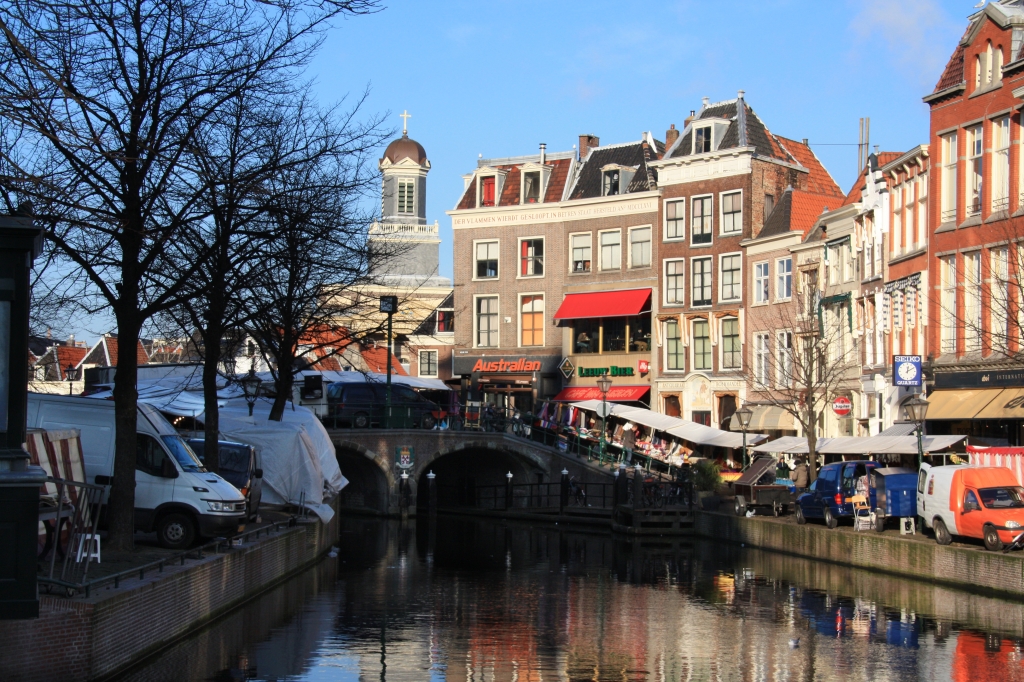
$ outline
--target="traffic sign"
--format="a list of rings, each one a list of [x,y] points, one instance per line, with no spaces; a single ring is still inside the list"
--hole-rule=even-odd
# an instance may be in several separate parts
[[[849,415],[852,410],[852,403],[850,399],[844,396],[839,396],[834,399],[832,403],[832,409],[837,416],[842,417]]]

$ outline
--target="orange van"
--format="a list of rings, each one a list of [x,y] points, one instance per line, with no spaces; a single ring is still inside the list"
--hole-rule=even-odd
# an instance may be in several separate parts
[[[918,492],[918,514],[924,521],[925,526],[933,529],[937,543],[944,545],[949,544],[955,535],[982,539],[987,550],[997,551],[1024,531],[1024,492],[1011,471],[1005,467],[933,466],[923,464],[919,475]]]

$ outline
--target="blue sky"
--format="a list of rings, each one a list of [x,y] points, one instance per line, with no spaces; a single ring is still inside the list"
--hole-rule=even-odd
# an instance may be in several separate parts
[[[402,110],[410,111],[409,134],[425,146],[432,166],[428,182],[428,216],[442,227],[441,275],[452,276],[450,220],[444,212],[453,208],[463,189],[462,175],[473,170],[479,153],[486,158],[536,153],[540,141],[552,152],[571,149],[581,133],[596,133],[604,144],[636,140],[647,129],[662,139],[670,123],[678,126],[706,95],[713,101],[734,98],[738,89],[746,90],[746,99],[773,132],[796,139],[806,138],[845,192],[857,172],[855,146],[825,146],[857,143],[859,117],[871,117],[871,143],[886,151],[902,151],[928,140],[928,110],[920,98],[932,90],[978,0],[769,0],[625,2],[560,0],[544,1],[383,0],[387,7],[377,15],[346,20],[332,31],[312,69],[323,101],[372,88],[366,111],[392,114],[388,120],[400,131]]]

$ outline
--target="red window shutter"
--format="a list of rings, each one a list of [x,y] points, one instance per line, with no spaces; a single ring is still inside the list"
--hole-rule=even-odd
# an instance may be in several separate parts
[[[495,206],[495,179],[492,177],[483,179],[482,194],[482,204],[485,206]]]

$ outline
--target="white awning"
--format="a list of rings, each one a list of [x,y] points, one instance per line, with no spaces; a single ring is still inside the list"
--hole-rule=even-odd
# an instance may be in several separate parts
[[[823,454],[917,454],[917,436],[879,436],[870,437],[843,437],[833,439],[828,443],[817,450]],[[922,447],[924,452],[934,452],[946,449],[962,441],[966,437],[951,435],[942,435],[938,436],[925,436],[922,440]]]
[[[675,437],[695,444],[731,448],[741,448],[743,443],[743,435],[715,428],[645,409],[610,403],[607,403],[610,415],[641,424]],[[595,399],[573,403],[573,406],[584,410],[597,412],[601,408],[602,402]],[[747,433],[747,444],[752,445],[764,440],[767,436],[755,433]]]
[[[784,436],[768,442],[758,445],[751,450],[755,452],[781,454],[808,454],[809,450],[806,437],[798,436]],[[823,447],[833,438],[817,438],[816,449],[820,452]]]

